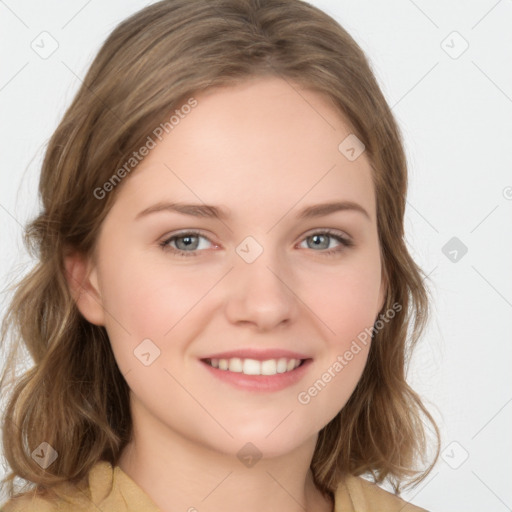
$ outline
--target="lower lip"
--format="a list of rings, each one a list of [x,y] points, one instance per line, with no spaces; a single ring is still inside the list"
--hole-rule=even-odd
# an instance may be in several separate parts
[[[313,359],[307,359],[298,367],[291,371],[280,373],[273,375],[246,375],[240,372],[233,372],[226,370],[222,370],[213,367],[204,361],[200,361],[214,376],[230,384],[239,389],[260,392],[270,392],[282,390],[297,383],[304,375]]]

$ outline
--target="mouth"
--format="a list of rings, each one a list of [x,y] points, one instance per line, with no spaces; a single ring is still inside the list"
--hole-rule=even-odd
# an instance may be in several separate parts
[[[202,359],[203,362],[211,367],[222,371],[242,374],[250,376],[271,376],[280,374],[291,373],[311,359],[284,358],[260,360],[248,358],[239,358],[235,357],[230,359],[208,358]]]
[[[313,360],[309,359],[284,358],[259,360],[247,358],[234,358],[227,359],[208,358],[200,360],[204,368],[215,378],[236,389],[248,392],[277,392],[298,384],[305,376]]]

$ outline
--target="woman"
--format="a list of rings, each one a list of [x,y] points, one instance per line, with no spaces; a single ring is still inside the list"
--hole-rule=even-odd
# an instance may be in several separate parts
[[[48,146],[39,183],[43,210],[26,231],[38,250],[39,264],[20,282],[3,327],[17,329],[36,365],[15,381],[4,416],[3,445],[12,474],[33,483],[2,507],[7,512],[22,510],[243,510],[332,511],[422,510],[375,485],[388,480],[398,494],[402,481],[420,482],[431,469],[415,470],[416,459],[425,453],[424,420],[439,434],[431,417],[405,378],[405,363],[427,320],[428,301],[422,273],[408,253],[402,231],[408,175],[399,130],[361,49],[336,21],[307,3],[296,0],[166,0],[146,7],[119,25],[104,44]]]

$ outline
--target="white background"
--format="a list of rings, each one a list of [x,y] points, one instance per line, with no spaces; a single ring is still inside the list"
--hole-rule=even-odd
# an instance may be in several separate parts
[[[329,13],[347,29],[367,54],[379,82],[403,132],[410,169],[410,183],[406,221],[407,242],[413,255],[429,276],[434,299],[432,319],[411,367],[410,380],[430,407],[443,433],[443,456],[426,481],[403,497],[434,512],[512,511],[512,440],[511,331],[512,323],[512,17],[512,0],[461,1],[391,0],[385,2],[353,0],[316,0],[309,2]],[[15,272],[27,270],[31,263],[21,243],[22,226],[38,212],[37,191],[38,175],[45,147],[102,42],[120,21],[149,3],[141,1],[113,0],[24,1],[0,0],[0,131],[0,221],[2,236],[0,247],[0,274],[2,289]],[[45,60],[30,47],[44,30],[58,42],[58,49]],[[467,253],[448,254],[453,248],[442,249],[453,236],[467,247]],[[2,294],[2,312],[7,300]]]

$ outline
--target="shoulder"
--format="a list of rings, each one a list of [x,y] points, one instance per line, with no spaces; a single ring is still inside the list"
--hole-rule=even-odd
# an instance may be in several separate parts
[[[361,477],[347,476],[339,485],[335,494],[335,512],[347,511],[360,512],[429,512],[424,509],[411,504],[397,496],[383,489],[377,485]]]
[[[7,502],[0,506],[0,512],[68,512],[72,510],[76,512],[97,512],[97,505],[112,492],[114,471],[111,465],[103,460],[93,466],[83,486],[73,485],[69,483],[60,484],[45,492],[33,490],[11,498]]]
[[[81,504],[77,502],[73,493],[69,493],[65,497],[61,492],[57,495],[32,491],[27,491],[10,499],[0,507],[0,512],[63,512],[66,510],[73,510],[77,512],[89,512],[90,508],[84,508]]]

